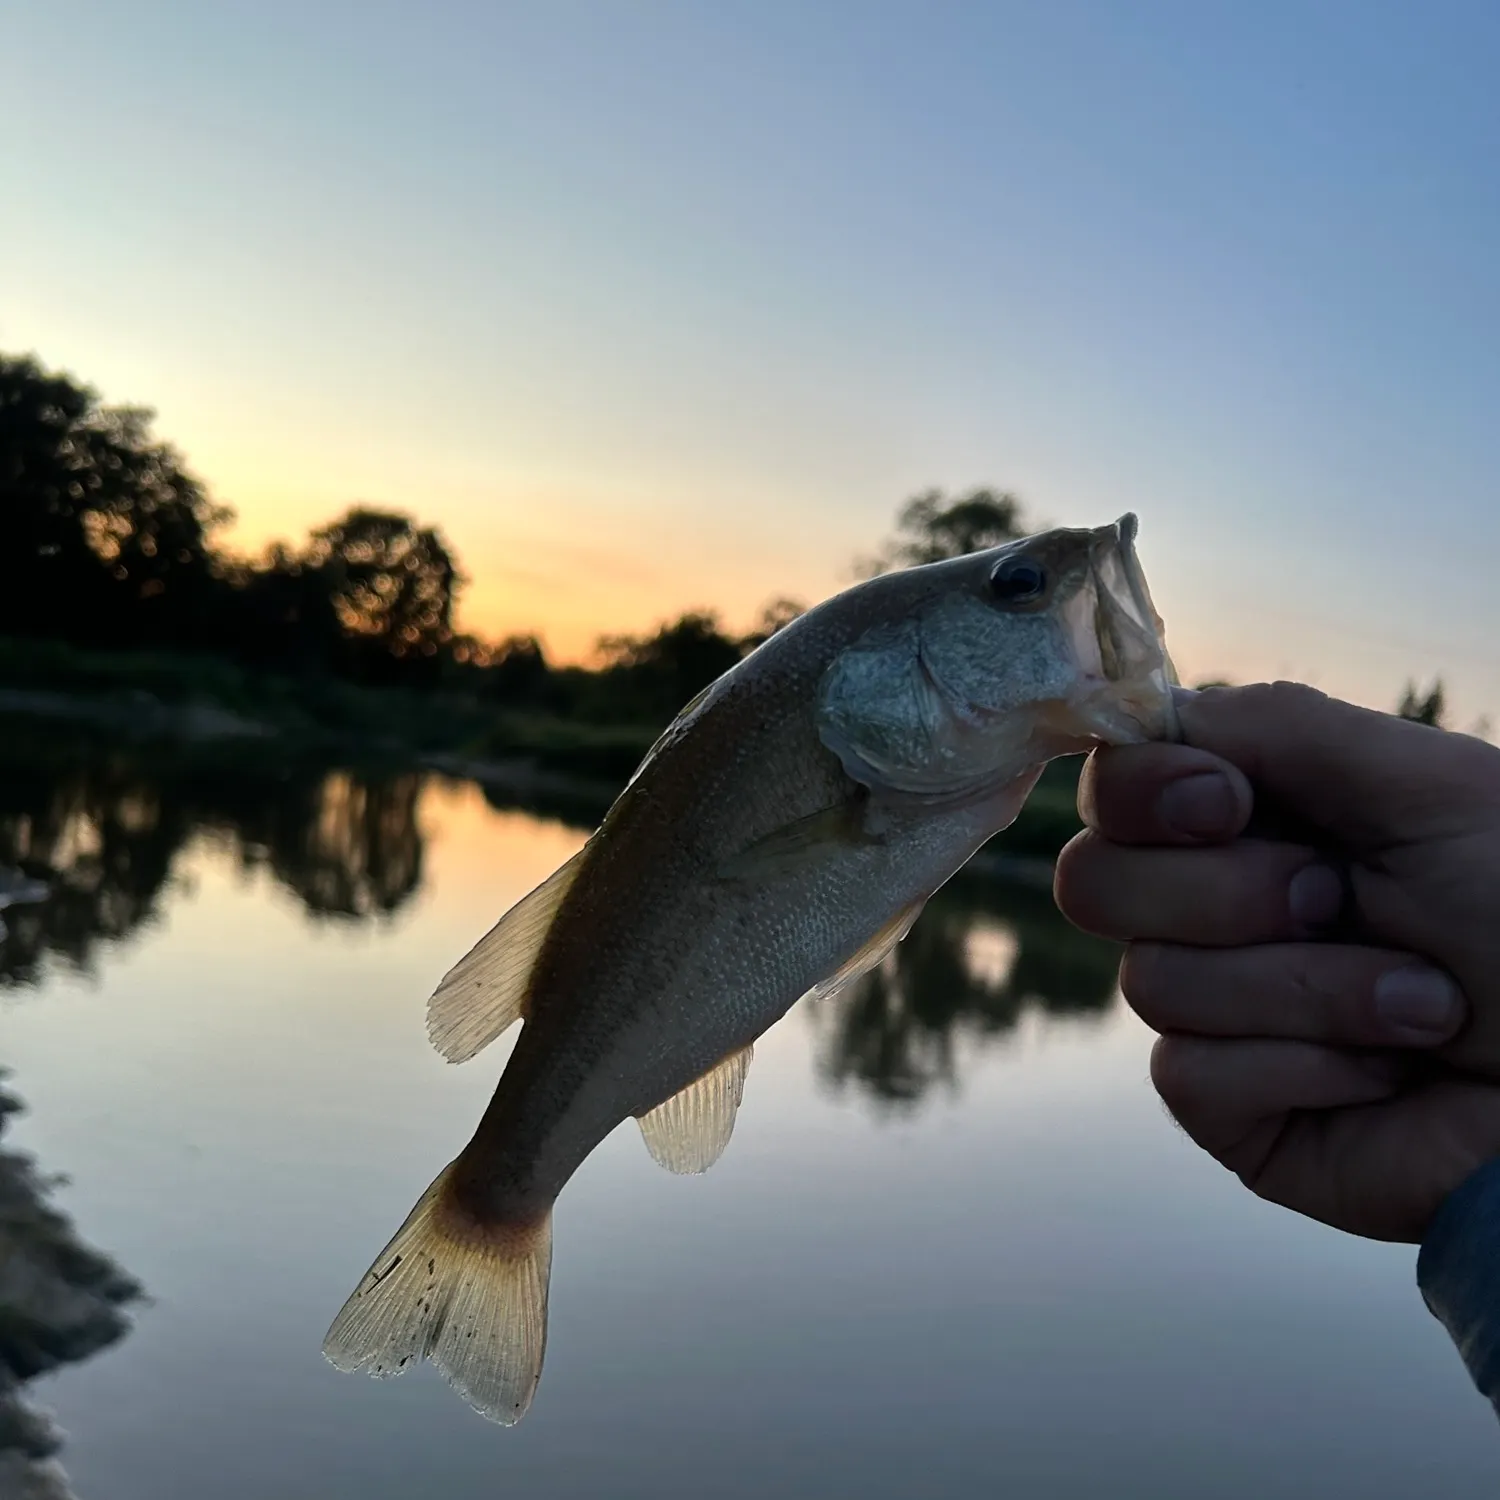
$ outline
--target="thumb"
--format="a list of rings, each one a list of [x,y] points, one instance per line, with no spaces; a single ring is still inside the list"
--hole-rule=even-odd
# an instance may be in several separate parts
[[[1304,684],[1280,682],[1181,694],[1178,707],[1185,742],[1231,761],[1271,800],[1354,847],[1370,849],[1411,841],[1472,834],[1480,822],[1500,827],[1500,750],[1477,738],[1423,725],[1340,701]]]

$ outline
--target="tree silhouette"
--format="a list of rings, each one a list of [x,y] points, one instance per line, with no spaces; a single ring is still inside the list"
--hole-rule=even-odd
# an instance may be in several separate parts
[[[690,612],[646,637],[615,636],[602,638],[599,645],[616,702],[639,715],[664,722],[698,693],[740,660],[744,646],[723,633],[716,615],[710,612]]]
[[[443,679],[442,655],[452,638],[455,599],[462,580],[454,557],[439,532],[397,511],[358,506],[313,533],[304,548],[278,543],[258,563],[235,557],[215,547],[215,534],[232,513],[213,502],[173,449],[152,436],[152,414],[143,408],[103,405],[94,390],[25,356],[0,356],[0,636],[58,640],[94,649],[161,648],[219,654],[262,669],[327,672],[374,684],[432,685]]]
[[[156,644],[191,635],[203,623],[214,587],[210,535],[231,513],[213,504],[170,447],[151,438],[151,414],[144,409],[102,406],[96,393],[64,376],[45,373],[33,358],[0,356],[0,523],[5,527],[0,555],[0,632],[109,645]]]
[[[230,590],[211,642],[227,654],[256,669],[303,674],[339,670],[344,632],[329,585],[330,577],[284,543],[275,543],[259,566],[234,559],[220,568]]]
[[[344,635],[352,675],[379,680],[403,676],[394,663],[434,658],[451,637],[456,596],[462,580],[452,555],[439,533],[431,527],[418,528],[406,514],[357,506],[336,521],[313,532],[302,566],[320,581]]]
[[[921,493],[906,502],[897,515],[897,535],[876,554],[857,566],[867,577],[898,568],[940,561],[996,546],[1026,534],[1019,500],[1012,494],[980,486],[952,499],[936,488]]]
[[[540,700],[546,695],[550,677],[550,669],[540,641],[534,636],[511,636],[488,651],[482,685],[485,695],[499,702],[516,703]]]
[[[806,612],[806,606],[796,600],[781,595],[769,601],[763,608],[756,624],[740,643],[741,650],[748,651],[757,647]]]
[[[1399,717],[1435,727],[1444,727],[1446,716],[1445,688],[1441,678],[1436,678],[1425,693],[1420,691],[1415,681],[1408,682],[1397,708],[1397,713]]]
[[[214,704],[326,743],[358,736],[500,758],[531,755],[607,778],[633,757],[636,731],[658,730],[699,691],[803,612],[794,600],[772,599],[751,631],[736,637],[710,611],[694,610],[646,635],[604,637],[599,670],[551,665],[536,637],[522,634],[492,645],[453,628],[462,578],[457,558],[440,531],[399,510],[357,504],[298,544],[278,542],[257,559],[236,556],[217,542],[230,511],[214,502],[172,447],[154,437],[149,409],[104,403],[92,388],[25,355],[0,355],[0,669],[5,687],[98,696],[140,690],[177,702]],[[955,557],[1010,541],[1029,529],[1016,496],[989,486],[951,495],[934,487],[910,498],[898,511],[895,534],[859,568],[866,575]],[[1445,691],[1440,678],[1424,691],[1409,683],[1397,712],[1426,723],[1445,724]],[[428,695],[434,712],[415,715],[407,698],[327,691],[329,678]],[[139,654],[126,661],[100,661],[99,655],[130,650]]]

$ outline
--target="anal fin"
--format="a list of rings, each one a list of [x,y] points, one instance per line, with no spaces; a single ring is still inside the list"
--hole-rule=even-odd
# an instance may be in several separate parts
[[[754,1047],[748,1046],[731,1054],[689,1086],[638,1119],[644,1141],[654,1160],[668,1171],[680,1174],[705,1173],[722,1155],[731,1137]]]
[[[837,969],[807,992],[803,999],[814,1001],[826,999],[878,966],[907,934],[924,908],[926,898],[921,898],[898,912]]]
[[[462,1063],[475,1055],[522,1016],[536,958],[561,904],[578,875],[588,845],[511,908],[493,928],[445,976],[427,1004],[427,1030],[433,1046],[450,1062]]]

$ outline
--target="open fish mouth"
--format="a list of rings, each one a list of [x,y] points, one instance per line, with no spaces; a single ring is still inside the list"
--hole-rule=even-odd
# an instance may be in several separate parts
[[[1139,524],[1135,515],[1128,513],[1115,522],[1095,530],[1089,553],[1090,579],[1068,619],[1080,667],[1098,689],[1092,696],[1111,724],[1109,738],[1178,738],[1171,689],[1178,679],[1163,640],[1164,624],[1154,605],[1134,546]]]
[[[1164,625],[1153,604],[1134,546],[1138,528],[1137,516],[1127,513],[1111,526],[1100,527],[1090,554],[1095,588],[1095,624],[1103,676],[1112,681],[1127,681],[1165,671],[1168,683],[1176,679],[1162,638]]]

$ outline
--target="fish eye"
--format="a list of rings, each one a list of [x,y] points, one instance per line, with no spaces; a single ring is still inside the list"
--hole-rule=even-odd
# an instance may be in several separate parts
[[[1027,556],[1016,556],[1003,559],[995,566],[990,575],[991,588],[998,599],[1006,603],[1021,603],[1035,599],[1043,593],[1047,582],[1045,570],[1036,562]]]

